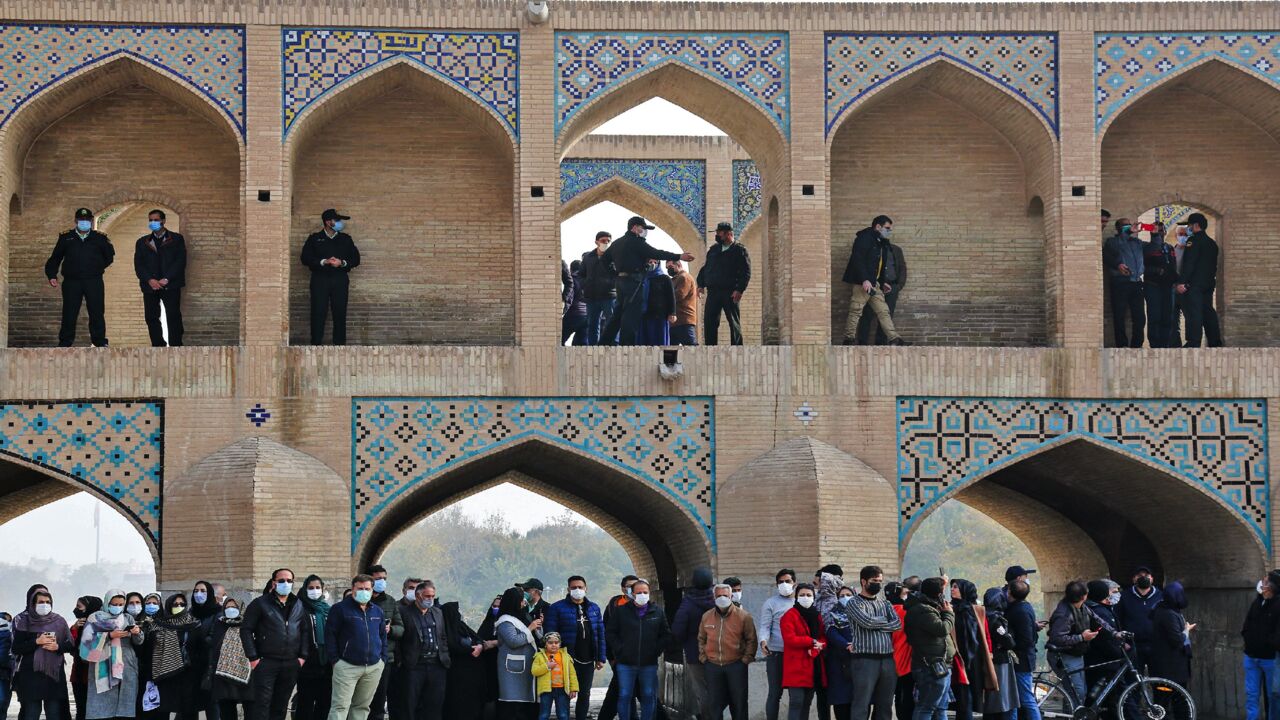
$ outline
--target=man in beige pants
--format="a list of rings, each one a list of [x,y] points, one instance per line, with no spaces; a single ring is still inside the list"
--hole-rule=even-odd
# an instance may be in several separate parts
[[[382,611],[372,600],[373,577],[362,574],[352,578],[353,594],[332,607],[324,626],[326,659],[333,664],[331,705],[328,720],[367,720],[383,671],[387,628]]]
[[[893,222],[888,216],[880,215],[873,220],[871,226],[858,232],[855,238],[850,258],[842,279],[853,286],[845,328],[843,345],[857,345],[857,328],[865,307],[870,305],[890,345],[909,345],[897,331],[884,295],[892,290],[891,286],[883,281],[885,265],[891,258],[888,241],[891,235]]]

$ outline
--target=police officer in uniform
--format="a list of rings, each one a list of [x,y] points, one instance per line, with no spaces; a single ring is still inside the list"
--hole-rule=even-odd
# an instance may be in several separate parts
[[[717,345],[721,311],[728,320],[732,345],[743,345],[739,304],[751,278],[751,266],[747,249],[734,241],[733,226],[727,222],[720,222],[715,231],[716,245],[708,251],[705,264],[698,274],[698,291],[707,298],[704,312],[705,344],[711,346]]]
[[[606,338],[612,338],[614,328],[619,326],[618,345],[635,345],[642,320],[643,299],[640,294],[649,259],[693,261],[694,257],[691,253],[678,254],[660,250],[649,245],[645,240],[648,230],[656,229],[639,216],[634,216],[628,220],[628,230],[606,250],[603,259],[616,269],[617,281],[618,305],[608,327],[601,337],[601,344],[606,344]]]
[[[184,237],[179,233],[168,230],[165,226],[166,215],[161,209],[153,209],[148,216],[148,225],[150,232],[137,240],[135,245],[134,266],[144,298],[144,314],[152,347],[165,347],[166,342],[161,323],[161,304],[163,304],[168,332],[168,346],[182,346],[184,329],[181,312],[181,289],[185,283],[185,270],[187,255]]]
[[[311,270],[310,303],[311,345],[322,345],[327,312],[331,310],[333,317],[333,345],[346,345],[346,318],[349,282],[348,273],[360,263],[359,252],[352,238],[343,231],[344,221],[350,219],[331,208],[322,213],[323,230],[310,235],[305,242],[301,254],[301,262]]]
[[[114,249],[106,235],[93,229],[94,214],[87,208],[78,208],[75,213],[75,228],[59,235],[54,249],[45,266],[45,273],[52,288],[59,288],[57,277],[60,268],[63,278],[61,287],[63,303],[59,336],[59,347],[71,347],[75,342],[76,326],[82,301],[87,307],[90,336],[93,346],[104,347],[108,344],[104,311],[104,271],[114,260]]]

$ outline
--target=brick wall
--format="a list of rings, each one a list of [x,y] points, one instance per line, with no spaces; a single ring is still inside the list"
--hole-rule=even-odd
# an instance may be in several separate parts
[[[851,287],[841,282],[855,234],[881,213],[895,220],[894,242],[902,246],[909,270],[908,282],[898,300],[895,323],[907,339],[923,344],[1020,346],[1045,344],[1043,217],[1029,213],[1026,173],[1016,151],[1001,133],[965,108],[925,89],[912,89],[866,109],[843,125],[831,145],[832,204],[831,277],[833,296],[831,319],[833,340],[842,337]]]
[[[98,211],[129,200],[181,208],[188,249],[187,288],[182,292],[187,345],[225,345],[239,342],[240,237],[239,160],[236,144],[206,119],[144,87],[132,86],[94,100],[54,123],[33,144],[24,162],[21,213],[10,221],[9,345],[20,347],[56,345],[61,304],[60,293],[48,287],[42,270],[58,234],[73,227],[73,211],[82,205]],[[116,253],[115,263],[128,270],[108,275],[109,317],[127,313],[140,320],[143,310],[136,278],[132,270],[133,247],[138,235],[123,230],[112,238]],[[125,344],[149,344],[144,333],[139,337],[135,326],[121,337]],[[78,327],[77,344],[88,345],[87,323]],[[107,338],[114,341],[110,323]]]
[[[354,105],[314,132],[300,148],[294,166],[290,250],[290,341],[295,344],[309,343],[308,272],[297,260],[306,236],[320,228],[320,213],[331,206],[352,217],[346,226],[361,251],[361,266],[352,271],[347,341],[353,344],[510,344],[514,342],[515,294],[511,161],[491,137],[476,130],[474,123],[431,95],[400,90]]]

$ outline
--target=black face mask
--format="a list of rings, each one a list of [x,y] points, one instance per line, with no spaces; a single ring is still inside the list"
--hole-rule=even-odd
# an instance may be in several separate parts
[[[881,591],[882,587],[881,583],[875,582],[877,583],[868,583],[866,589],[867,595],[877,595]]]
[[[86,618],[88,614],[87,610],[79,608],[73,610],[74,616],[79,619]]]
[[[1135,585],[1140,589],[1144,590],[1149,589],[1152,585],[1152,579],[1149,577],[1143,576],[1136,579]]]

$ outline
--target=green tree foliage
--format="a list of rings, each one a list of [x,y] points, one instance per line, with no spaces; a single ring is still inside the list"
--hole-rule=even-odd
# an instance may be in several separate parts
[[[947,501],[927,518],[912,537],[904,555],[903,575],[936,576],[941,565],[952,579],[965,578],[976,584],[980,596],[990,587],[1004,586],[1004,570],[1013,564],[1035,569],[1035,560],[1028,549],[1014,534],[985,515],[958,501]],[[1032,575],[1032,592],[1028,599],[1037,606],[1042,605],[1042,591]]]
[[[477,624],[496,595],[516,583],[535,576],[546,585],[545,599],[552,603],[564,596],[568,576],[578,574],[587,578],[589,594],[596,602],[605,602],[615,593],[620,577],[633,572],[631,560],[616,540],[597,527],[584,523],[568,511],[523,533],[517,532],[498,514],[476,521],[455,508],[433,514],[401,534],[388,548],[380,561],[388,569],[391,585],[398,593],[402,581],[409,576],[432,579],[443,601],[457,601],[466,620]]]

